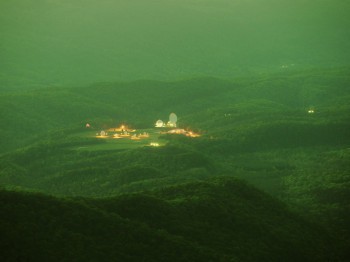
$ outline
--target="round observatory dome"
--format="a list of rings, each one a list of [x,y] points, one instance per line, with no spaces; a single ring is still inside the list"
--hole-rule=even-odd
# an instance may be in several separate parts
[[[170,127],[176,127],[177,117],[175,113],[171,113],[169,116],[169,120],[168,125]]]
[[[163,127],[164,125],[164,124],[162,120],[158,120],[155,125],[157,127]]]
[[[175,113],[171,113],[169,116],[169,121],[175,124],[176,124],[177,120],[177,115]]]

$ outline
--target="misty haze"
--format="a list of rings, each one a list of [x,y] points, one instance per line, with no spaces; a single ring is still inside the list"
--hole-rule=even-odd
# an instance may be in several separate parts
[[[350,186],[350,2],[342,0],[18,0],[1,0],[0,5],[0,256],[2,261],[249,261],[350,261]]]

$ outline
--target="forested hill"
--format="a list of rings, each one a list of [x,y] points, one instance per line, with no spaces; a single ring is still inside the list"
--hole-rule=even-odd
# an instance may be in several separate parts
[[[349,47],[350,1],[342,0],[44,0],[0,0],[0,260],[5,262],[30,261],[144,261],[272,262],[319,261],[350,262],[350,51]]]
[[[61,197],[81,197],[81,199],[61,200],[49,197],[20,193],[2,192],[7,204],[1,206],[4,231],[13,241],[15,249],[4,247],[16,260],[18,251],[24,257],[35,257],[39,245],[49,253],[40,253],[45,257],[58,257],[66,249],[67,261],[72,257],[106,257],[110,254],[122,257],[122,261],[139,261],[140,254],[147,253],[146,261],[152,258],[163,260],[163,255],[175,254],[168,247],[184,255],[179,260],[203,261],[203,257],[216,261],[231,259],[241,261],[262,261],[258,256],[268,261],[313,261],[323,261],[329,255],[329,260],[347,261],[350,257],[348,250],[350,239],[349,223],[350,139],[350,72],[348,68],[336,68],[327,70],[296,71],[227,80],[212,78],[199,78],[173,82],[151,81],[100,83],[85,87],[65,88],[43,88],[34,90],[1,92],[0,99],[1,127],[0,186],[7,190],[39,192]],[[120,149],[117,139],[98,139],[95,132],[124,123],[135,129],[149,128],[155,133],[154,124],[158,119],[167,120],[171,112],[177,113],[179,127],[196,131],[202,136],[194,138],[177,135],[157,135],[163,146],[155,147],[134,144]],[[244,180],[280,200],[272,200],[264,194],[238,182],[205,181],[224,176]],[[20,240],[19,231],[30,236],[44,229],[35,240],[37,246],[27,239]],[[128,194],[114,199],[95,201],[84,197],[114,197],[121,194]],[[126,225],[127,238],[109,234],[123,229]],[[295,214],[288,211],[277,201],[283,201]],[[76,220],[82,219],[90,226],[84,227]],[[101,231],[108,241],[102,244]],[[133,239],[142,239],[135,248]],[[85,128],[86,123],[91,123],[91,130]],[[119,243],[127,243],[124,250]],[[83,246],[91,247],[88,253]],[[25,255],[17,250],[27,250]],[[111,226],[104,232],[106,224]],[[101,246],[97,251],[93,246]]]
[[[333,70],[316,70],[300,72],[288,72],[277,74],[267,74],[260,77],[235,79],[231,81],[212,78],[202,78],[175,82],[141,81],[126,83],[100,83],[88,87],[72,88],[46,88],[30,91],[4,92],[0,94],[0,108],[2,124],[0,129],[1,141],[1,152],[21,147],[35,141],[44,139],[46,135],[60,130],[69,134],[82,128],[86,122],[91,122],[98,129],[125,122],[137,128],[153,126],[156,120],[167,118],[170,112],[176,112],[180,119],[179,123],[181,127],[188,127],[200,129],[205,133],[218,134],[225,136],[238,133],[259,123],[284,120],[292,123],[327,123],[331,122],[341,124],[348,123],[349,109],[349,68],[338,68]],[[311,118],[306,114],[309,108],[315,109],[316,114]]]
[[[289,211],[280,203],[269,196],[235,179],[222,178],[207,181],[180,185],[140,194],[124,195],[110,199],[93,200],[89,199],[57,199],[42,195],[14,192],[0,191],[0,231],[0,245],[4,261],[60,261],[64,260],[77,261],[250,261],[326,261],[334,255],[332,241],[322,229],[305,221]]]

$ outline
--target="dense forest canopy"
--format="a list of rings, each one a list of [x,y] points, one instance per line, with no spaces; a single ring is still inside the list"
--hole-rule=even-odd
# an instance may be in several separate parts
[[[2,261],[278,261],[350,261],[350,205],[350,104],[349,1],[333,0],[80,0],[2,0],[0,4],[0,256]]]
[[[98,205],[116,205],[116,214],[146,223],[147,227],[132,232],[137,239],[142,231],[150,239],[168,239],[162,252],[152,253],[153,246],[144,246],[142,241],[135,245],[154,258],[169,252],[169,246],[174,246],[193,260],[208,256],[226,261],[227,257],[247,261],[257,261],[269,249],[265,244],[285,239],[287,248],[279,247],[282,253],[266,254],[269,261],[280,261],[283,253],[296,251],[291,260],[310,261],[310,257],[326,262],[328,256],[346,258],[350,235],[348,228],[349,215],[348,210],[349,156],[350,139],[349,132],[349,69],[344,67],[335,69],[309,70],[262,75],[251,78],[238,78],[230,81],[213,78],[199,78],[190,80],[169,82],[157,81],[143,81],[95,84],[86,87],[68,88],[43,88],[35,90],[5,92],[1,95],[2,115],[1,167],[0,186],[7,190],[39,192],[60,197],[79,197],[79,202],[59,203],[58,210],[69,208],[67,221],[52,224],[48,231],[40,232],[42,239],[53,233],[57,242],[47,243],[39,239],[34,240],[49,250],[48,254],[38,253],[48,258],[61,249],[55,246],[63,236],[76,246],[92,242],[108,251],[117,245],[119,240],[106,244],[89,231],[94,229],[87,221],[88,232],[69,222],[78,214],[73,212],[77,207],[82,217],[91,216],[91,207],[81,206],[81,199],[112,197],[116,200],[101,199]],[[170,112],[177,112],[179,127],[193,130],[202,135],[197,139],[176,135],[159,136],[165,146],[157,148],[140,146],[120,149],[117,142],[95,138],[95,132],[124,122],[135,128],[152,128],[156,120],[167,116]],[[277,223],[274,213],[257,214],[255,209],[247,210],[251,203],[256,205],[258,190],[249,187],[243,190],[244,194],[228,202],[218,189],[211,188],[214,177],[229,179],[241,179],[274,197],[276,202],[265,203],[267,211],[286,204],[288,211],[297,224],[292,222],[271,235],[266,235],[255,249],[255,258],[248,250],[255,246],[261,233]],[[209,230],[208,225],[201,224],[207,213],[215,216],[206,223],[214,226],[214,220],[228,216],[227,212],[238,212],[233,220],[260,221],[262,215],[270,219],[264,227],[256,231],[240,232],[244,237],[257,240],[247,246],[230,239],[230,234],[235,235],[237,228],[227,220],[222,222],[225,228],[211,228],[213,242],[206,243],[200,230]],[[2,195],[7,207],[18,197],[27,201],[27,209],[36,203],[35,196],[4,191]],[[16,225],[4,215],[3,222],[28,237],[34,234],[30,228],[35,228],[36,216],[30,216],[31,224],[21,228],[22,219]],[[289,230],[296,232],[301,226],[311,239],[321,240],[304,249],[301,236],[289,241]],[[128,228],[122,220],[115,220],[114,214],[107,218],[94,213],[99,225],[106,219],[114,220],[117,227]],[[23,254],[20,250],[36,250],[28,246],[28,240],[23,240],[21,245],[15,245],[11,252]],[[185,222],[194,215],[199,215],[192,224],[173,230],[176,224]],[[68,253],[67,258],[83,257],[82,250]],[[240,180],[235,180],[231,193],[240,192]],[[6,228],[6,234],[14,244],[19,239]],[[16,208],[4,213],[16,217],[22,212]],[[123,201],[141,203],[131,210]],[[184,214],[194,208],[198,213],[189,213],[184,217],[177,217],[176,213]],[[169,235],[151,231],[155,228],[169,231]],[[44,217],[50,222],[56,215],[45,213]],[[219,239],[227,239],[228,246],[221,246]],[[186,197],[195,202],[196,208],[185,201]],[[202,189],[200,182],[208,183],[209,189]],[[164,203],[169,193],[173,198],[168,204]],[[75,233],[83,235],[81,239],[71,238]],[[231,234],[224,233],[229,226],[233,226]],[[85,129],[86,122],[90,123],[93,129]],[[130,109],[130,100],[137,106]],[[223,210],[212,209],[218,204]],[[44,210],[49,207],[44,205],[37,208]],[[152,199],[142,193],[146,190]],[[133,260],[126,251],[127,260]],[[232,209],[233,202],[240,206]],[[183,247],[192,246],[191,252]],[[170,218],[173,222],[163,225]],[[244,229],[253,226],[247,223]],[[314,231],[313,226],[322,228]],[[173,208],[173,203],[181,204]],[[181,233],[181,241],[176,237]],[[188,187],[186,183],[195,183]]]

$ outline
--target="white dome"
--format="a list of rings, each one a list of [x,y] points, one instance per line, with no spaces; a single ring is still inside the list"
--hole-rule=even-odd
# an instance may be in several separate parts
[[[155,126],[158,127],[163,127],[164,124],[162,120],[159,120],[157,121]]]
[[[175,124],[176,124],[177,120],[177,115],[175,113],[171,113],[169,116],[169,121]]]

